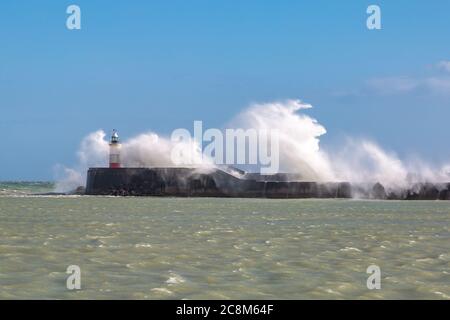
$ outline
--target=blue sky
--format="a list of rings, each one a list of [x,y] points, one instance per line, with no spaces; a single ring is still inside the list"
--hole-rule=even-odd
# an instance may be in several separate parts
[[[118,128],[124,138],[149,130],[168,134],[177,127],[192,128],[193,120],[203,120],[206,127],[220,127],[252,102],[264,102],[283,99],[300,99],[315,106],[308,112],[329,130],[321,144],[337,149],[345,136],[367,137],[404,157],[413,154],[437,163],[450,159],[449,139],[450,99],[450,48],[450,1],[445,1],[260,1],[52,1],[46,0],[34,1],[6,0],[0,2],[0,128],[3,135],[0,159],[0,180],[52,180],[54,164],[74,165],[80,140],[87,134],[98,129]],[[366,7],[377,3],[382,9],[382,31],[369,31],[366,27]],[[66,7],[71,4],[80,5],[82,14],[82,30],[70,31],[66,28]]]

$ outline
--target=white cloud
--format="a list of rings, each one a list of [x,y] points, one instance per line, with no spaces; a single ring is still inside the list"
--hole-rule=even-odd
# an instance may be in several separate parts
[[[380,94],[386,95],[411,92],[421,86],[421,82],[420,80],[408,77],[388,77],[386,78],[375,78],[367,81],[367,86],[371,89],[375,91]]]
[[[388,96],[413,94],[418,93],[422,95],[437,96],[448,98],[450,95],[450,74],[435,71],[439,69],[450,72],[450,61],[440,61],[439,63],[435,64],[434,73],[425,75],[409,76],[396,76],[373,78],[366,81],[364,83],[361,87],[348,90],[334,90],[331,94],[332,96],[340,98],[357,98],[375,96]]]
[[[435,93],[442,94],[450,94],[450,77],[431,77],[433,78],[428,78],[424,80],[424,84],[432,91]]]
[[[402,95],[418,93],[428,95],[443,96],[447,98],[450,97],[450,74],[435,71],[442,70],[450,72],[450,61],[441,61],[433,65],[434,72],[415,76],[402,76],[376,77],[365,81],[361,87],[348,90],[336,90],[330,93],[334,96],[339,98],[364,97],[377,95],[382,96]]]
[[[450,72],[450,61],[440,61],[437,65],[438,69],[448,72]]]
[[[450,95],[450,76],[432,76],[430,77],[397,77],[377,78],[367,81],[367,87],[370,92],[381,95],[388,95],[403,94],[420,91],[426,93],[441,95]]]

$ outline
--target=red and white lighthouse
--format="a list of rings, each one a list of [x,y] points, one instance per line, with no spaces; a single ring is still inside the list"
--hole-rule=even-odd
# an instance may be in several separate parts
[[[120,153],[121,145],[119,142],[119,137],[117,132],[114,128],[111,138],[111,140],[109,146],[110,146],[109,165],[110,168],[120,168],[121,166],[120,157]]]

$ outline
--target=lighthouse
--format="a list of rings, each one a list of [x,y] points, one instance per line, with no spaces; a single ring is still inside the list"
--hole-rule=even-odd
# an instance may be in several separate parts
[[[111,138],[111,140],[109,146],[110,146],[109,165],[110,168],[119,168],[121,167],[120,158],[120,150],[121,146],[119,142],[119,137],[117,132],[114,128]]]

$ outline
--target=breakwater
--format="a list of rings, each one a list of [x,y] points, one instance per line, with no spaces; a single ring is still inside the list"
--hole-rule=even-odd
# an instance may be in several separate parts
[[[279,174],[268,176],[252,173],[231,174],[219,169],[213,169],[206,171],[193,168],[122,168],[118,169],[102,168],[90,168],[87,175],[86,194],[93,195],[142,196],[212,197],[268,198],[351,198],[356,197],[372,199],[434,200],[450,200],[450,183],[444,184],[434,184],[428,183],[416,184],[406,190],[388,190],[379,183],[360,185],[353,185],[347,182],[331,182],[321,183],[317,182],[301,181],[299,176],[294,174]]]

